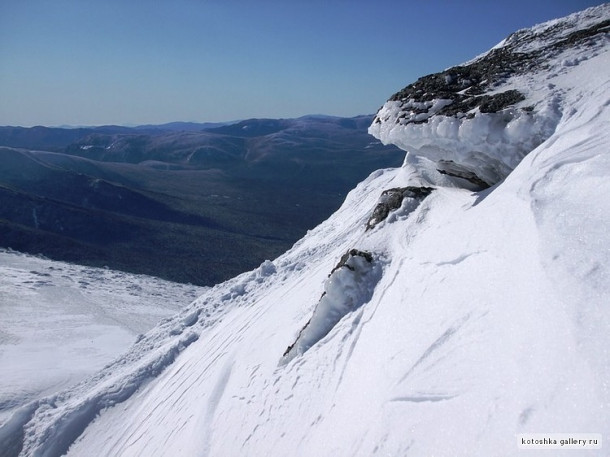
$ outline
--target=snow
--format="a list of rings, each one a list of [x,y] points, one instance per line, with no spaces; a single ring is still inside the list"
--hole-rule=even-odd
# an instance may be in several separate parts
[[[297,355],[301,355],[328,334],[337,323],[346,315],[354,311],[370,300],[376,284],[380,280],[381,270],[378,259],[373,259],[369,253],[365,253],[355,250],[344,254],[339,266],[335,267],[325,282],[323,294],[315,309],[311,318],[302,330],[294,344],[289,347],[284,356],[283,363],[287,363]]]
[[[542,99],[535,104],[532,112],[512,107],[493,113],[482,113],[475,108],[471,118],[464,113],[460,117],[437,115],[438,110],[447,105],[447,100],[436,100],[430,103],[431,108],[425,113],[414,112],[410,115],[404,116],[404,112],[410,109],[414,102],[387,101],[376,115],[384,122],[371,124],[368,132],[386,144],[393,144],[401,148],[434,161],[443,160],[452,161],[466,166],[475,171],[480,178],[489,183],[496,183],[507,176],[523,158],[528,153],[552,135],[561,116],[558,105],[558,97],[551,83],[542,88],[535,88],[536,97]],[[531,86],[531,82],[520,76],[508,82],[505,88],[496,92],[518,88],[522,90]],[[530,105],[535,96],[531,95],[520,106]]]
[[[593,44],[584,60],[582,48],[554,56],[546,70],[515,78],[540,115],[527,118],[465,120],[457,127],[473,130],[453,146],[491,146],[478,160],[496,170],[506,170],[506,178],[485,191],[473,192],[437,172],[428,152],[435,143],[448,154],[469,154],[449,147],[437,130],[446,119],[437,122],[430,148],[409,150],[402,167],[376,171],[353,190],[338,211],[277,259],[206,291],[188,307],[138,338],[129,351],[83,382],[25,405],[0,430],[0,456],[109,456],[224,455],[358,456],[389,455],[470,457],[508,455],[548,455],[548,451],[520,450],[520,434],[587,433],[610,437],[610,359],[609,355],[610,295],[610,180],[610,89],[608,39]],[[408,201],[368,231],[366,225],[384,190],[410,186],[435,188],[417,206]],[[426,136],[404,129],[390,132],[396,142],[424,141]],[[332,271],[344,254],[353,249],[371,254],[372,262],[353,254],[349,266]],[[605,456],[603,448],[586,450],[586,456]],[[284,358],[286,348],[298,341],[296,353]],[[567,22],[587,21],[588,14],[575,15]],[[596,13],[610,16],[608,6]],[[561,65],[568,58],[576,65]],[[554,455],[570,454],[556,449]]]
[[[378,115],[388,120],[382,124],[375,124],[369,129],[370,133],[380,138],[385,144],[392,143],[404,149],[433,160],[449,160],[466,165],[476,170],[479,177],[490,183],[497,182],[509,174],[524,156],[552,133],[558,116],[551,107],[545,107],[542,114],[534,115],[526,112],[509,109],[496,113],[476,113],[473,119],[440,116],[429,119],[427,123],[411,123],[403,126],[404,119],[393,125],[392,121],[397,119],[402,108],[401,102],[387,102]],[[418,114],[413,116],[416,121],[425,114]]]
[[[383,122],[373,122],[368,131],[385,144],[394,144],[401,148],[434,161],[443,160],[455,162],[469,168],[487,183],[494,184],[504,179],[527,154],[551,136],[562,116],[561,105],[564,87],[556,84],[555,79],[572,67],[602,52],[606,52],[608,37],[607,33],[598,38],[599,42],[579,47],[575,46],[562,50],[551,50],[537,71],[524,74],[516,73],[497,83],[487,95],[492,95],[516,89],[525,96],[525,100],[510,107],[491,113],[482,113],[478,108],[453,116],[439,115],[438,111],[451,103],[452,100],[436,99],[423,103],[412,100],[388,100],[379,111],[376,117]],[[607,4],[574,15],[572,21],[551,21],[532,28],[519,31],[492,48],[496,50],[512,45],[512,53],[539,51],[554,42],[565,39],[579,28],[590,27],[608,16]],[[481,55],[470,64],[485,57]]]
[[[510,43],[516,43],[518,46],[517,50],[520,52],[529,52],[542,49],[549,44],[559,40],[568,38],[569,35],[582,29],[588,28],[596,24],[600,23],[600,17],[603,21],[608,19],[608,4],[603,4],[570,15],[568,21],[561,18],[548,21],[527,29],[523,29],[514,33],[497,45],[495,48],[505,46]]]
[[[173,283],[146,276],[128,274],[105,269],[83,267],[18,253],[13,251],[0,250],[0,364],[3,373],[0,379],[0,424],[4,423],[14,410],[35,398],[48,395],[69,387],[94,373],[130,347],[138,335],[152,328],[162,318],[170,316],[190,303],[204,288]]]

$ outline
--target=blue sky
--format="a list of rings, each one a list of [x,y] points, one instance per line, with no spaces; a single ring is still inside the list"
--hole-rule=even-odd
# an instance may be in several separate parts
[[[604,2],[569,0],[458,1],[440,0],[301,0],[1,0],[0,5],[0,125],[83,125],[160,123],[174,121],[223,121],[256,117],[288,118],[309,114],[326,114],[344,116],[374,113],[389,96],[417,78],[463,62],[490,48],[513,31]]]

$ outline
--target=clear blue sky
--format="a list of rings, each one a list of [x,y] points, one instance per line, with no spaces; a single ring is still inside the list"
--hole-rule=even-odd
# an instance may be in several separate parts
[[[160,123],[172,121],[223,121],[256,117],[288,118],[309,114],[325,114],[345,116],[374,113],[387,98],[418,77],[459,64],[490,48],[513,31],[604,2],[580,0],[515,0],[511,1],[467,0],[77,0],[0,0],[0,125],[84,125]]]

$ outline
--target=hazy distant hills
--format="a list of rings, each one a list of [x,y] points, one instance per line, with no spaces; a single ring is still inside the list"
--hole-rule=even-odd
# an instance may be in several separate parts
[[[321,116],[308,116],[297,119],[253,119],[230,124],[202,124],[180,123],[132,128],[111,126],[92,128],[0,127],[0,246],[74,262],[154,275],[177,281],[208,285],[229,278],[285,251],[309,229],[328,217],[342,202],[347,192],[373,170],[400,165],[404,155],[398,148],[383,146],[366,133],[373,117],[340,118]]]

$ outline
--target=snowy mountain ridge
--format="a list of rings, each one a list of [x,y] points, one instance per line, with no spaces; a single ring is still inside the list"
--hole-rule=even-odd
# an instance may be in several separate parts
[[[570,20],[556,20],[514,33],[485,54],[463,65],[451,68],[437,74],[425,76],[396,93],[379,111],[368,132],[386,143],[391,143],[435,161],[439,171],[461,178],[475,185],[474,189],[493,185],[506,177],[526,154],[551,136],[561,118],[560,105],[564,88],[553,82],[555,77],[569,73],[569,68],[584,60],[594,57],[597,49],[603,49],[610,26],[610,21],[607,17],[607,4],[572,15]]]
[[[553,52],[544,52],[532,66],[501,78],[498,86],[486,85],[469,111],[441,111],[452,104],[471,103],[455,90],[454,96],[430,92],[429,100],[402,96],[385,104],[369,131],[385,142],[393,142],[408,151],[402,168],[375,171],[349,194],[342,207],[281,257],[208,290],[179,315],[165,320],[141,338],[127,354],[73,389],[34,401],[17,412],[0,430],[1,456],[251,456],[274,455],[313,456],[429,455],[458,457],[520,455],[517,438],[522,433],[594,433],[610,437],[610,362],[608,329],[610,325],[610,202],[610,154],[610,41],[607,30],[610,8],[608,4],[515,34],[495,49],[546,49],[572,32],[599,26],[596,33]],[[494,94],[517,90],[522,97],[499,97],[500,107],[494,111],[481,110]],[[603,450],[587,450],[587,455],[602,456]],[[561,33],[541,33],[553,28]]]

